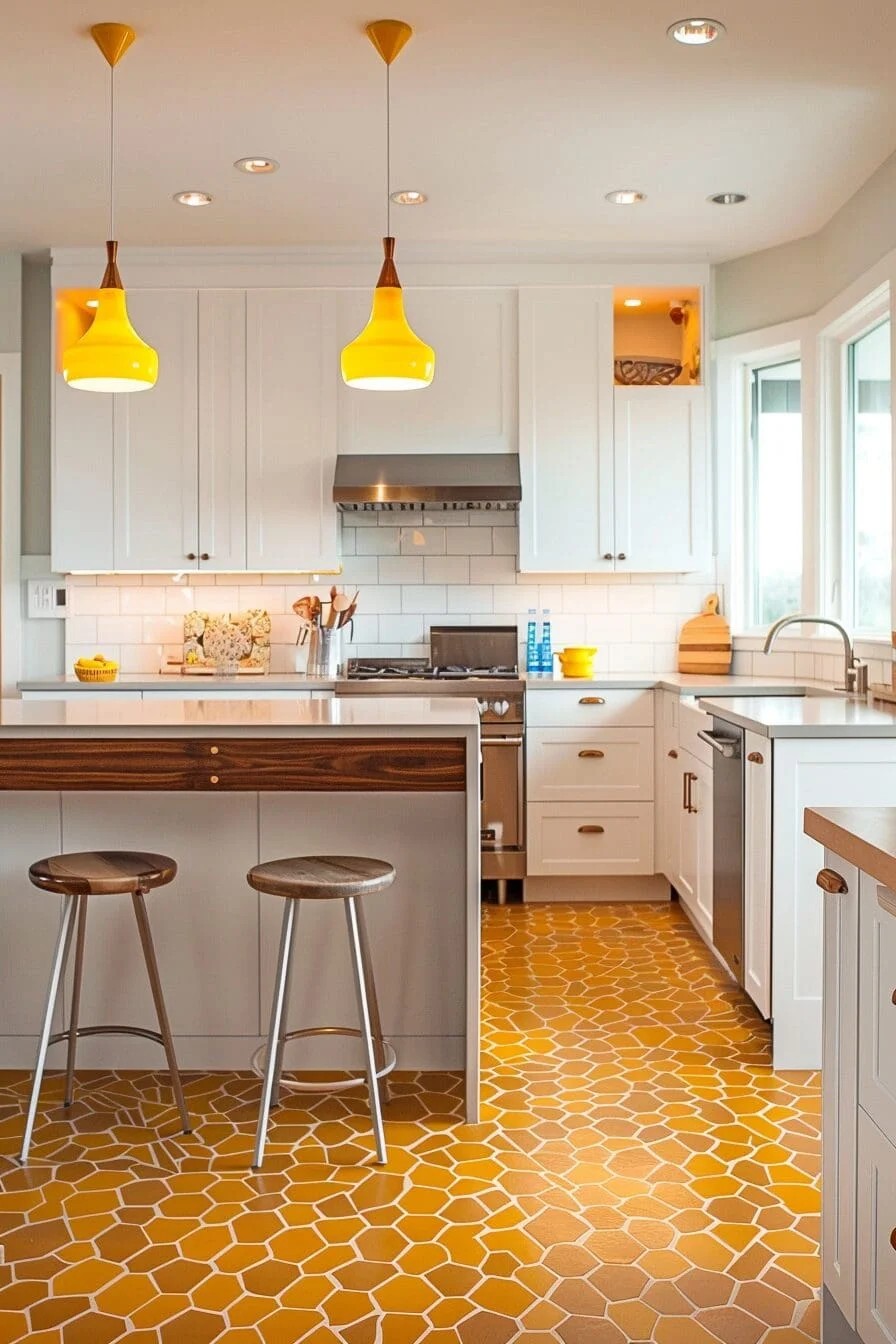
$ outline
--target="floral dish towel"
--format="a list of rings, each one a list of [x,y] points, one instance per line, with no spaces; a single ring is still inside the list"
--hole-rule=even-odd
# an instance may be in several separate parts
[[[236,663],[240,668],[269,670],[271,620],[269,614],[260,608],[243,612],[216,614],[198,611],[188,612],[184,618],[184,662],[185,666],[214,668],[223,664]]]

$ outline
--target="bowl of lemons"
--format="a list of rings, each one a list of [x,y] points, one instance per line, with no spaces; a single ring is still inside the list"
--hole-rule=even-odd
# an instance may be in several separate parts
[[[74,672],[77,679],[82,682],[101,683],[110,683],[116,681],[119,668],[117,662],[106,658],[98,653],[89,658],[79,658],[74,664]]]

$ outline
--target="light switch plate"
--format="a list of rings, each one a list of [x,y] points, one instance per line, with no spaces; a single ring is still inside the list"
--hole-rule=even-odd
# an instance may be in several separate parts
[[[35,578],[27,580],[27,614],[30,619],[64,618],[67,614],[67,589],[63,580]]]

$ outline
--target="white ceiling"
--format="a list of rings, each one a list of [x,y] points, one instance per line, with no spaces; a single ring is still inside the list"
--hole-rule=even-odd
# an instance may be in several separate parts
[[[686,0],[601,3],[597,0],[402,0],[390,13],[415,25],[415,36],[393,67],[393,188],[416,187],[430,194],[429,205],[392,211],[399,238],[457,245],[469,242],[578,245],[602,255],[651,252],[717,260],[810,233],[822,225],[896,147],[896,4],[885,0],[711,0],[710,14],[728,24],[728,36],[707,48],[683,48],[665,37],[667,24],[689,13]],[[119,164],[118,234],[124,245],[367,243],[384,231],[384,68],[363,34],[363,24],[381,14],[345,0],[133,0],[122,10],[77,0],[5,0],[3,18],[2,194],[0,247],[25,250],[94,243],[106,237],[105,179],[108,70],[85,31],[93,22],[119,18],[137,28],[138,40],[118,68]],[[250,178],[232,169],[233,159],[252,154],[272,155],[283,167],[271,177]],[[649,195],[645,205],[620,209],[604,202],[606,190],[636,186]],[[211,208],[189,210],[172,203],[173,191],[202,188],[216,197]],[[729,209],[708,205],[706,196],[725,189],[747,192],[749,203]]]

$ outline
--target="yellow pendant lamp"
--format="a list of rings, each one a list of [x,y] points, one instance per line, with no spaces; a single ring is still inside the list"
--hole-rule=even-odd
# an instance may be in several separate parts
[[[413,31],[408,24],[395,20],[380,20],[366,26],[367,36],[386,65],[387,141],[386,169],[387,235],[383,240],[384,260],[374,292],[370,319],[358,337],[343,349],[341,357],[342,376],[348,386],[365,390],[388,391],[414,390],[429,386],[434,375],[435,352],[414,333],[405,316],[402,292],[394,262],[395,237],[391,236],[390,161],[390,66],[411,36]]]
[[[106,241],[107,263],[98,293],[95,316],[86,333],[63,353],[63,376],[68,385],[79,390],[115,393],[140,391],[153,387],[158,377],[158,353],[140,338],[129,320],[125,295],[117,265],[117,241]],[[91,27],[91,35],[110,67],[110,235],[114,235],[114,160],[115,138],[114,98],[114,71],[116,65],[135,39],[135,32],[125,24],[103,23]]]

